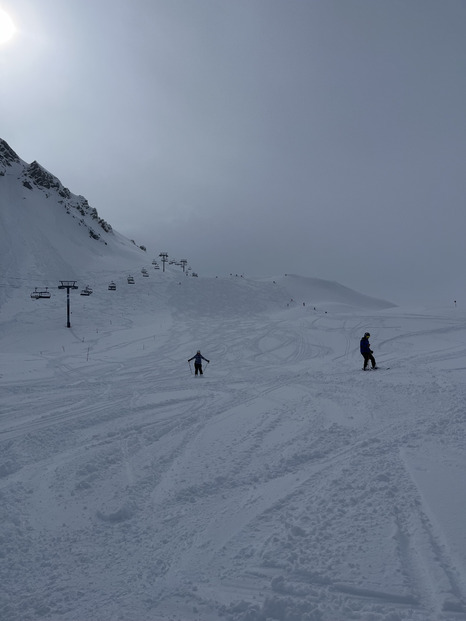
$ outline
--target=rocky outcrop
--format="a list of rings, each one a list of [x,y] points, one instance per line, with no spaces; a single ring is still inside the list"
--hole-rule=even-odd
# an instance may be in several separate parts
[[[67,199],[71,198],[71,194],[68,188],[64,187],[57,177],[51,174],[36,161],[34,161],[25,168],[23,175],[33,182],[37,187],[50,190],[53,189],[57,191],[60,196]]]
[[[17,154],[11,148],[6,141],[0,139],[0,175],[4,175],[7,168],[10,167],[14,164],[19,164],[21,161]]]

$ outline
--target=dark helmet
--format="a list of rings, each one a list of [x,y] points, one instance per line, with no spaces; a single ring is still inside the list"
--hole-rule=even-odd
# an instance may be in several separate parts
[[[364,337],[368,338],[369,336],[370,338],[370,333],[368,332],[367,331],[364,335]]]

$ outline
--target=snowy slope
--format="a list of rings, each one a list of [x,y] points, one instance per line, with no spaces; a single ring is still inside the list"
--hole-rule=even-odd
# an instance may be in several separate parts
[[[0,310],[0,513],[0,620],[190,621],[293,621],[456,621],[466,619],[465,428],[466,313],[459,308],[401,309],[322,281],[291,276],[267,280],[240,278],[188,278],[172,267],[164,274],[149,267],[149,279],[136,270],[134,286],[126,283],[128,264],[125,257],[112,263],[117,291],[107,291],[108,274],[99,268],[86,274],[95,292],[88,298],[72,292],[72,328],[65,328],[65,292],[54,290],[50,300],[31,300],[25,287],[15,289]],[[362,373],[358,343],[366,329],[372,333],[371,341],[381,370]],[[193,376],[188,360],[199,348],[210,361],[202,378]]]
[[[19,286],[27,282],[30,287],[57,286],[59,280],[85,279],[85,274],[98,263],[103,271],[112,269],[113,262],[118,258],[125,258],[129,265],[138,265],[147,258],[142,250],[115,231],[99,217],[96,209],[91,207],[84,197],[73,194],[55,177],[36,162],[29,164],[20,159],[7,143],[0,139],[0,306],[8,292],[8,288]]]
[[[327,281],[293,275],[264,279],[187,277],[177,266],[155,271],[151,257],[104,223],[83,197],[75,195],[35,162],[26,165],[4,142],[0,145],[0,621],[50,620],[141,621],[455,621],[466,619],[465,440],[466,313],[458,308],[403,309]],[[368,329],[380,370],[362,373],[358,339]],[[61,279],[76,279],[80,289],[71,293],[71,328],[66,328],[66,293],[56,288]],[[195,377],[188,359],[200,348],[209,361],[204,377]],[[49,287],[51,299],[35,300],[29,296],[34,287]],[[78,294],[87,283],[95,290],[89,297]],[[110,279],[116,283],[116,291],[107,290]],[[136,284],[126,283],[129,272]]]

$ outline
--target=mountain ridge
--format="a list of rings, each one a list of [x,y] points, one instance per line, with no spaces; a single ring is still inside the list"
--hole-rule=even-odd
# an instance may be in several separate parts
[[[83,217],[88,216],[95,221],[95,226],[99,226],[105,233],[110,233],[113,227],[99,216],[97,210],[90,206],[86,198],[80,195],[75,195],[54,175],[35,160],[29,165],[19,157],[6,141],[0,138],[0,177],[10,176],[20,182],[24,188],[33,191],[35,187],[43,192],[47,198],[53,197],[52,191],[59,195],[58,201],[69,213],[75,208]],[[92,239],[101,239],[100,231],[96,232],[87,224]]]
[[[125,256],[129,264],[139,264],[147,254],[133,242],[117,232],[98,213],[83,196],[72,193],[58,178],[35,161],[30,164],[21,159],[5,140],[0,139],[0,234],[2,242],[0,247],[1,279],[32,277],[63,278],[75,278],[77,270],[82,271],[100,261],[107,262],[116,256]]]

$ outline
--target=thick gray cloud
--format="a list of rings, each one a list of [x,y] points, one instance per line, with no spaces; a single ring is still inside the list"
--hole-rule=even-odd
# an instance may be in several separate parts
[[[27,161],[38,160],[75,193],[83,194],[116,229],[156,253],[163,250],[174,256],[188,258],[199,273],[220,274],[234,272],[269,275],[291,272],[331,279],[364,292],[396,300],[464,300],[466,161],[466,4],[461,0],[422,0],[375,2],[371,0],[94,0],[42,0],[9,0],[1,5],[12,14],[20,31],[14,42],[0,48],[2,137]]]

